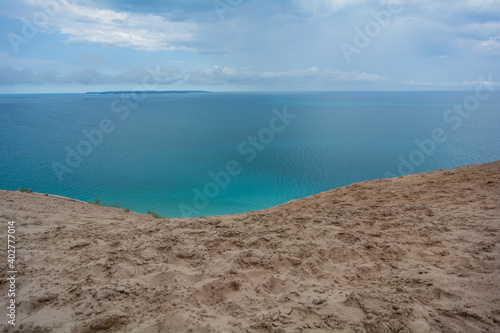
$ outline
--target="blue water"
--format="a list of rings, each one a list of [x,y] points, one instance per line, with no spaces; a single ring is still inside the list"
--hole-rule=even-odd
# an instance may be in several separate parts
[[[453,113],[453,104],[474,103],[474,92],[440,92],[344,93],[208,93],[134,96],[70,94],[60,95],[0,95],[0,189],[14,190],[24,186],[38,192],[55,194],[88,201],[98,198],[109,204],[119,203],[123,207],[139,212],[153,210],[167,217],[189,216],[205,216],[238,213],[269,207],[355,182],[454,167],[462,165],[500,160],[500,93],[495,93],[480,101],[479,105],[467,105],[471,112]],[[426,144],[421,147],[416,144],[415,139]],[[218,183],[210,176],[219,174]],[[82,131],[91,133],[90,140]]]

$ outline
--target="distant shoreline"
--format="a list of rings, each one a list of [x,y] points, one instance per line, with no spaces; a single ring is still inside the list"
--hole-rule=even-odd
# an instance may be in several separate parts
[[[114,91],[94,92],[86,92],[86,94],[95,94],[99,95],[104,94],[133,94],[131,93],[138,94],[180,94],[201,93],[211,93],[208,91],[198,91],[194,90],[180,91],[153,91],[147,90],[145,91]]]

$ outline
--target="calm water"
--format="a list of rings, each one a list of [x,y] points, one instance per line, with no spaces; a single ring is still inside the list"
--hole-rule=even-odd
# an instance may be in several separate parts
[[[328,93],[274,94],[210,93],[142,96],[140,100],[118,95],[0,95],[0,189],[15,190],[24,185],[36,192],[51,193],[88,201],[98,198],[109,204],[120,203],[121,207],[140,212],[152,210],[169,217],[188,216],[204,216],[237,213],[265,208],[355,182],[496,160],[500,159],[500,94],[496,93],[474,105],[474,94],[469,92],[413,92],[409,93]],[[454,112],[453,105],[465,102],[472,111]]]

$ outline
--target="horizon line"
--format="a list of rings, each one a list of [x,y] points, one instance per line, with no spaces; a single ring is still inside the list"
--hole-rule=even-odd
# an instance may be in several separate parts
[[[118,90],[86,92],[30,92],[8,93],[0,93],[0,96],[11,95],[86,95],[102,95],[124,93],[137,93],[160,94],[172,94],[179,93],[177,94],[196,93],[257,93],[261,94],[282,93],[386,93],[431,92],[470,92],[475,90],[473,89],[465,89],[463,90],[267,90],[263,91],[257,90],[249,90],[245,91],[235,90],[220,91],[198,90]]]

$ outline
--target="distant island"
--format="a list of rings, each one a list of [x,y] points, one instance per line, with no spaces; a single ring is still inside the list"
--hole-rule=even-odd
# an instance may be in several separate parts
[[[85,94],[130,94],[134,93],[147,94],[179,94],[200,93],[209,93],[209,91],[197,91],[193,90],[179,91],[152,91],[146,90],[148,91],[115,91],[95,92],[88,92]]]

